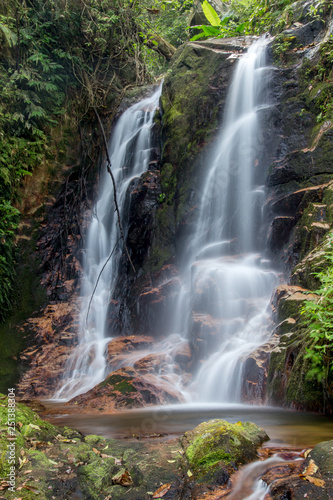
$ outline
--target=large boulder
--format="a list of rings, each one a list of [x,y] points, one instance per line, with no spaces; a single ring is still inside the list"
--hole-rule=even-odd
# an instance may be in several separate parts
[[[257,449],[261,446],[263,442],[269,439],[265,431],[255,424],[247,422],[244,423],[240,422],[232,424],[223,420],[215,419],[201,424],[191,431],[186,432],[181,439],[190,468],[196,480],[200,482],[216,482],[219,484],[225,484],[234,470],[240,465],[256,459],[257,457]]]

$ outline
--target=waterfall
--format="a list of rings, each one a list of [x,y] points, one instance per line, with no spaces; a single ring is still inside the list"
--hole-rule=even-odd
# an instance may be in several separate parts
[[[123,251],[113,197],[112,181],[105,167],[100,179],[100,191],[98,199],[93,209],[92,218],[87,232],[83,265],[83,275],[81,289],[81,310],[78,337],[78,345],[74,349],[67,362],[63,379],[53,398],[67,400],[87,391],[102,381],[107,374],[105,350],[112,337],[106,337],[106,322],[109,303],[112,297],[118,274],[119,261]],[[126,110],[119,119],[113,133],[109,147],[109,153],[117,188],[117,195],[124,231],[127,232],[126,210],[129,203],[129,189],[135,180],[147,170],[151,155],[151,133],[155,112],[158,107],[161,93],[161,85],[152,96],[141,101]]]
[[[266,63],[266,38],[257,41],[239,58],[227,99],[222,128],[211,155],[207,157],[198,206],[196,230],[183,251],[182,286],[177,300],[170,311],[169,336],[156,343],[150,352],[164,355],[166,364],[154,378],[156,384],[167,384],[183,394],[180,399],[208,402],[241,402],[242,372],[243,360],[269,338],[268,325],[270,296],[278,281],[278,274],[271,269],[265,255],[265,243],[262,208],[264,204],[266,171],[265,152],[260,121],[261,112],[270,106],[268,87],[270,69]],[[110,341],[105,328],[108,307],[113,294],[119,271],[119,261],[123,251],[114,207],[111,181],[106,171],[100,181],[100,193],[87,234],[81,294],[82,300],[78,344],[67,362],[64,379],[53,398],[69,399],[90,389],[103,380],[108,375],[105,356],[107,345]],[[154,115],[161,92],[160,87],[153,96],[134,105],[121,116],[115,129],[110,144],[110,155],[118,193],[118,201],[122,215],[124,228],[127,233],[126,213],[129,201],[129,187],[148,167],[150,156],[150,138]],[[189,341],[199,367],[190,386],[187,376],[183,377],[175,358],[178,349]],[[137,351],[123,360],[119,365],[133,366],[138,359],[147,355],[146,351]]]
[[[188,332],[189,338],[200,361],[200,367],[190,390],[199,401],[241,402],[242,360],[268,339],[267,325],[270,297],[278,279],[276,272],[270,269],[264,254],[265,246],[262,236],[263,219],[262,210],[265,194],[264,186],[266,169],[263,152],[265,145],[261,143],[260,112],[269,106],[267,83],[269,76],[269,68],[266,64],[266,38],[261,38],[238,60],[227,100],[223,124],[220,135],[213,150],[213,158],[207,159],[208,166],[203,183],[196,230],[185,253],[184,285],[179,299],[182,303],[181,311],[177,316],[177,332]]]

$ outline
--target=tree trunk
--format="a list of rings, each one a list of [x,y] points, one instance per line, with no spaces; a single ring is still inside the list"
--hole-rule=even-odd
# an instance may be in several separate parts
[[[158,35],[154,34],[149,36],[149,37],[150,38],[145,41],[145,45],[157,52],[167,59],[169,62],[176,51],[176,48],[171,44],[161,37]]]

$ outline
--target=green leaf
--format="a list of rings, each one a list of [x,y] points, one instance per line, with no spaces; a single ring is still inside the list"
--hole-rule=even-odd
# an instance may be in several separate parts
[[[205,35],[211,37],[215,37],[220,35],[221,34],[221,30],[219,28],[212,26],[207,26],[203,25],[202,28]]]
[[[221,23],[218,15],[214,8],[211,6],[207,0],[203,1],[202,6],[203,12],[208,21],[210,22],[211,26],[216,26],[214,27],[220,26]]]
[[[11,31],[7,26],[2,23],[0,23],[0,33],[1,31],[3,35],[5,39],[5,40],[9,47],[13,47],[17,42],[17,38],[16,34]]]
[[[246,27],[245,23],[243,23],[239,25],[235,30],[235,31],[239,33],[244,31],[245,29],[245,25]]]
[[[202,32],[194,36],[189,40],[191,41],[195,41],[202,38],[206,36],[204,32],[202,30]]]

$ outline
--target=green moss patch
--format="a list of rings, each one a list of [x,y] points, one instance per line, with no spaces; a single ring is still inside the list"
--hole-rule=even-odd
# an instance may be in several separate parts
[[[201,424],[192,431],[186,432],[182,441],[189,464],[191,470],[199,481],[210,472],[220,472],[221,468],[229,470],[249,461],[257,458],[257,449],[268,437],[263,429],[254,424],[248,422],[232,424],[223,420],[216,419]],[[215,471],[216,465],[219,465],[219,469]]]

